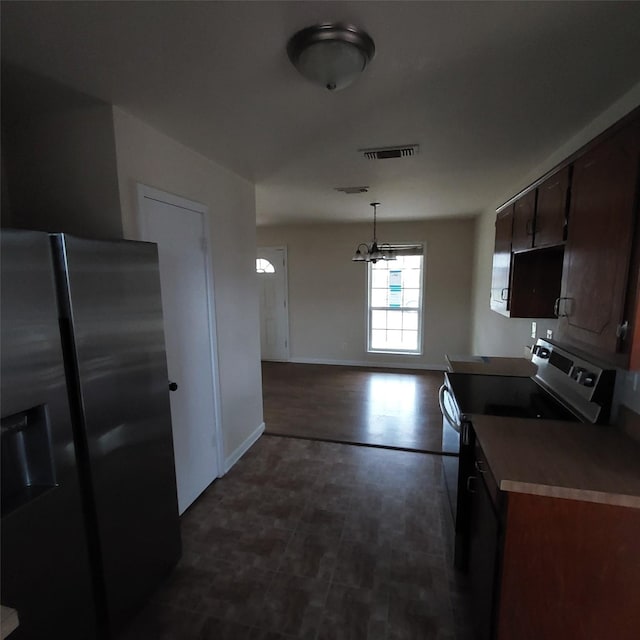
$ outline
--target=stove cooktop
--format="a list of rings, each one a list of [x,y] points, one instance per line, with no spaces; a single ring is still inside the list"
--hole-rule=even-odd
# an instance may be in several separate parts
[[[616,371],[584,354],[578,354],[564,346],[548,340],[538,339],[532,351],[532,361],[538,371],[532,378],[474,374],[448,373],[448,384],[461,414],[476,414],[545,419],[580,421],[603,424],[608,421],[611,407]]]
[[[474,414],[541,419],[573,421],[579,421],[577,417],[561,404],[531,378],[525,377],[497,376],[491,375],[446,373],[449,384],[461,414]]]

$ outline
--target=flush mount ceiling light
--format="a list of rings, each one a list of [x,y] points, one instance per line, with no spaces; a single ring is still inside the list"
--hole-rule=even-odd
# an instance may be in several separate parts
[[[371,37],[365,32],[352,25],[336,23],[324,23],[306,28],[293,35],[287,44],[287,53],[292,63],[305,78],[332,91],[341,89],[351,84],[364,69],[375,54],[375,46]]]
[[[376,227],[377,207],[381,203],[377,202],[370,203],[374,210],[373,235],[373,239],[370,245],[362,243],[358,246],[352,260],[353,261],[362,262],[360,261],[376,263],[379,260],[396,260],[396,253],[392,246],[386,243],[378,244],[376,236]]]

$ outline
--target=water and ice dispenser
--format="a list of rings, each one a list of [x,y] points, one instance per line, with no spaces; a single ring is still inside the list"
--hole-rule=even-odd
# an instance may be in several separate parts
[[[55,471],[46,405],[39,405],[22,412],[1,418],[1,451],[2,513],[3,517],[46,492],[56,487]]]

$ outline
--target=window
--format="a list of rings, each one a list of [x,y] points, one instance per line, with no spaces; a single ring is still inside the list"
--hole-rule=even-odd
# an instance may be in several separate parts
[[[396,260],[386,261],[382,260],[368,264],[368,352],[407,353],[420,354],[422,349],[422,297],[423,263],[422,247],[413,245],[411,251],[421,255],[399,255]]]
[[[256,258],[256,273],[275,273],[275,269],[273,265],[267,260],[262,258]]]

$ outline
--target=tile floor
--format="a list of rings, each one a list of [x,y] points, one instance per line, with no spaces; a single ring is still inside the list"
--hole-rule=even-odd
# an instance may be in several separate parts
[[[465,597],[452,568],[443,528],[441,466],[438,456],[264,435],[227,475],[215,482],[182,517],[183,557],[176,569],[118,640],[273,640],[293,638],[316,640],[467,640],[469,636]]]

